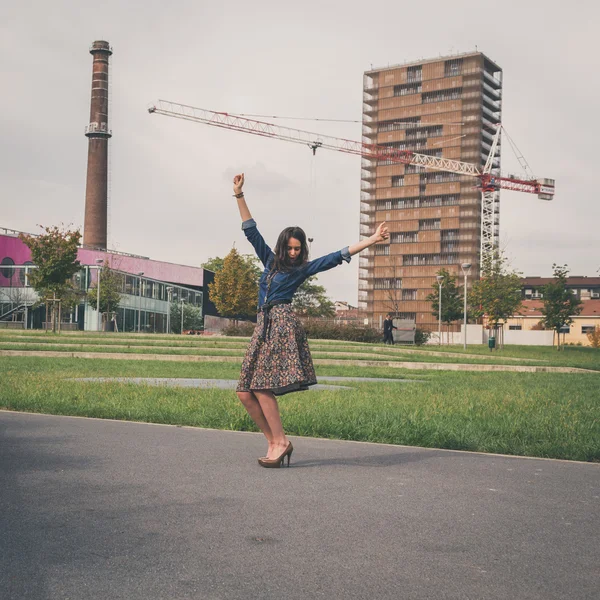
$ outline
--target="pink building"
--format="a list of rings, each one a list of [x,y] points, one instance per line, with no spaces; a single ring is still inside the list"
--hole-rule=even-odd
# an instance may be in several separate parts
[[[212,273],[201,268],[158,261],[145,257],[105,250],[81,247],[78,252],[78,259],[82,266],[81,272],[74,277],[83,293],[97,280],[100,265],[106,264],[112,269],[124,273],[124,279],[121,304],[115,316],[117,328],[121,331],[165,332],[171,330],[168,315],[172,302],[185,302],[201,309],[203,314],[216,314],[213,304],[204,300],[205,279],[212,280]],[[0,322],[11,322],[13,327],[23,326],[27,322],[27,328],[43,327],[45,316],[44,306],[34,312],[30,308],[37,298],[32,289],[28,287],[26,275],[29,269],[33,269],[30,250],[18,237],[19,232],[0,228]],[[82,294],[82,303],[64,317],[73,329],[98,330],[98,313],[89,306]]]

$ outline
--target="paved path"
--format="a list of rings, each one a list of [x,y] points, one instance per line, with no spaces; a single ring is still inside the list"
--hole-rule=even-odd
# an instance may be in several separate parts
[[[190,388],[204,388],[235,389],[239,380],[209,379],[177,378],[152,378],[130,377],[96,377],[94,378],[73,378],[72,381],[95,382],[116,382],[155,386],[179,387]],[[308,388],[308,391],[352,389],[347,386],[317,384]]]
[[[600,466],[596,465],[293,437],[295,448],[291,469],[264,470],[255,462],[265,449],[261,435],[255,434],[40,415],[0,412],[0,587],[2,600],[184,600],[288,600],[325,599],[430,600],[597,600],[600,587]]]
[[[117,382],[158,386],[164,385],[170,387],[235,389],[239,380],[209,379],[179,378],[152,378],[130,377],[97,377],[95,378],[73,378],[72,381],[103,382]],[[409,383],[420,382],[419,380],[405,379],[373,378],[343,377],[331,376],[333,377],[319,377],[320,380],[328,381],[347,382],[382,382]],[[319,384],[309,387],[308,391],[329,390],[335,390],[352,389],[347,386]]]

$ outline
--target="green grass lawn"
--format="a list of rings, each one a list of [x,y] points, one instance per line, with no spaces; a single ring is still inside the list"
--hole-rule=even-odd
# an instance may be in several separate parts
[[[238,357],[240,364],[245,353],[245,346],[240,348],[216,347],[209,348],[203,347],[184,347],[156,345],[152,346],[113,344],[101,345],[97,343],[90,344],[75,342],[68,343],[62,340],[58,344],[49,339],[43,343],[33,342],[29,343],[5,342],[3,339],[0,343],[0,350],[48,351],[70,353],[76,352],[122,354],[151,354],[155,355],[164,354],[180,356]],[[511,365],[518,364],[511,360],[505,360],[499,356],[489,357],[485,356],[472,358],[468,356],[439,356],[428,353],[410,354],[395,350],[389,350],[385,348],[362,346],[358,348],[352,347],[327,346],[311,343],[311,354],[314,359],[357,360],[364,360],[386,362],[417,362],[440,363],[469,364],[506,364]],[[527,362],[526,365],[539,364],[546,367],[546,363]]]
[[[566,347],[561,353],[550,347],[507,346],[502,350],[491,352],[484,346],[470,346],[464,352],[461,346],[388,346],[331,340],[309,340],[314,359],[324,359],[425,362],[468,364],[514,364],[575,367],[600,371],[600,350],[587,347]],[[248,343],[248,338],[237,338],[140,334],[112,334],[71,332],[58,335],[39,331],[20,331],[6,330],[0,332],[0,349],[11,350],[46,350],[70,352],[97,352],[237,357],[241,360]]]
[[[418,383],[346,383],[352,390],[314,391],[287,395],[280,399],[282,418],[287,431],[292,435],[309,436],[590,461],[600,461],[600,382],[597,374],[490,373],[411,371],[378,367],[322,366],[317,369],[320,379],[331,375],[420,379]],[[168,377],[237,379],[240,365],[225,363],[174,363],[157,361],[89,360],[65,358],[1,357],[0,407],[11,410],[132,420],[237,430],[256,430],[232,391],[142,386],[120,383],[90,383],[70,381],[73,377]]]
[[[309,344],[316,358],[349,358],[331,355],[338,352],[363,354],[374,353],[392,357],[391,359],[415,362],[430,362],[486,364],[532,364],[583,368],[600,371],[600,350],[589,347],[566,347],[560,352],[551,347],[529,346],[506,346],[501,350],[492,352],[484,345],[470,345],[465,352],[461,346],[387,346],[335,340],[320,340],[312,339]],[[139,334],[108,334],[88,332],[69,332],[58,335],[41,331],[0,330],[0,349],[40,349],[74,351],[126,352],[188,354],[223,356],[242,356],[250,338],[240,338]],[[82,344],[80,349],[69,344]],[[444,356],[444,354],[457,354],[463,356]],[[523,359],[522,363],[514,359]]]

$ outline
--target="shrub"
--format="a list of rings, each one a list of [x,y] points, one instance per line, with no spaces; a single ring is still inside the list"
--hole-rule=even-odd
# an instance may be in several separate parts
[[[590,342],[591,346],[594,348],[600,348],[600,325],[596,325],[593,332],[587,334],[587,337]]]
[[[314,339],[325,339],[351,341],[373,343],[382,341],[382,334],[379,330],[367,327],[350,324],[346,325],[327,323],[321,323],[314,321],[303,324],[308,337]]]
[[[232,323],[225,327],[222,332],[225,336],[244,337],[248,337],[252,335],[255,328],[255,324],[251,322],[244,321],[240,321],[236,324]]]
[[[417,328],[415,332],[415,345],[419,346],[427,343],[431,335],[429,331],[418,328]]]

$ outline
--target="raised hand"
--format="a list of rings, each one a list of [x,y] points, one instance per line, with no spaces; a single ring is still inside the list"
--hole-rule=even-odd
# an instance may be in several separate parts
[[[233,189],[235,194],[239,194],[242,193],[243,189],[244,181],[244,173],[243,173],[236,175],[233,179]]]
[[[383,241],[389,238],[388,226],[387,228],[386,222],[382,222],[377,228],[376,232],[371,237],[371,239],[374,243]]]

